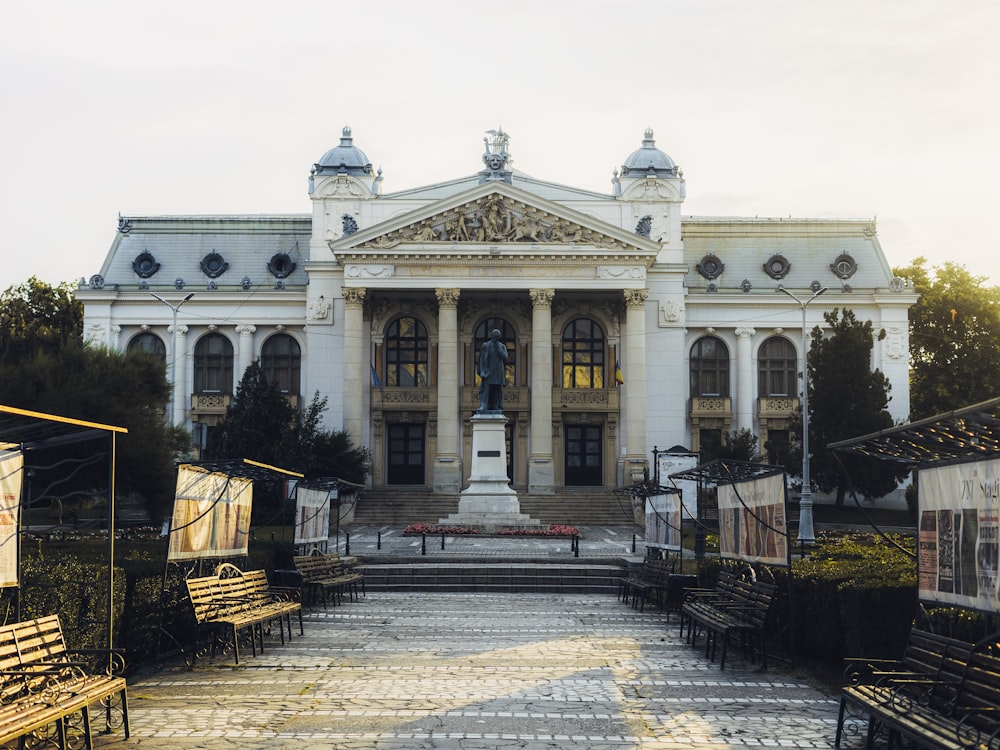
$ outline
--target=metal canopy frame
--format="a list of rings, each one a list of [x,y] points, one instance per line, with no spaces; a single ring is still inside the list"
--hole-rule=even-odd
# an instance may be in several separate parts
[[[110,652],[114,647],[114,569],[115,487],[117,448],[116,439],[118,434],[128,434],[127,428],[23,409],[0,404],[0,449],[27,452],[40,449],[48,449],[103,438],[108,439],[110,444],[109,456],[108,537],[108,609],[106,614],[107,634],[107,647]],[[21,585],[21,557],[19,528],[17,553],[18,587]],[[18,596],[17,618],[20,618],[20,605]]]
[[[729,459],[715,459],[711,461],[680,472],[670,474],[668,478],[696,481],[714,485],[738,483],[785,473],[784,467]]]
[[[1000,397],[936,416],[846,440],[828,444],[827,448],[831,451],[896,462],[914,469],[945,463],[962,462],[994,457],[1000,453]]]

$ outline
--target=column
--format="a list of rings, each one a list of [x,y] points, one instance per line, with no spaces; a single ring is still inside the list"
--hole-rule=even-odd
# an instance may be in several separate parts
[[[532,306],[532,341],[531,345],[529,461],[528,474],[529,494],[552,494],[554,490],[554,475],[552,423],[552,375],[553,369],[551,308],[555,289],[529,289]]]
[[[437,369],[437,451],[433,472],[433,488],[436,493],[457,494],[461,491],[462,474],[458,451],[460,431],[460,404],[459,371],[461,366],[458,349],[458,319],[457,310],[461,289],[439,288],[435,292],[439,306],[438,321],[439,327]]]
[[[364,367],[363,318],[366,289],[361,287],[342,287],[342,294],[345,300],[344,327],[344,356],[343,371],[344,393],[344,428],[356,445],[363,445],[362,419],[363,399],[363,385],[369,370]]]
[[[646,289],[624,289],[623,294],[626,307],[626,328],[624,336],[625,356],[623,367],[625,382],[623,386],[626,450],[625,483],[642,481],[647,464],[646,445],[646,362],[645,303],[650,292]]]
[[[189,329],[186,325],[182,324],[172,327],[173,343],[172,361],[174,366],[171,375],[173,382],[173,425],[182,426],[186,423],[188,410],[187,406],[190,398],[190,390],[187,384],[188,361],[186,345],[186,335]]]
[[[253,357],[253,335],[257,328],[251,324],[239,324],[235,326],[235,330],[239,335],[239,345],[238,368],[236,375],[237,382],[241,382],[247,368],[251,365]]]
[[[754,417],[752,338],[755,334],[755,329],[747,327],[739,327],[734,330],[737,337],[736,388],[736,430],[753,430],[753,415]]]

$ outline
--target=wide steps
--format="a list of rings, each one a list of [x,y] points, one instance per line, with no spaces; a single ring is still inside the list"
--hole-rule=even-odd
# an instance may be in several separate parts
[[[490,563],[466,562],[443,563],[365,563],[357,566],[357,570],[365,575],[365,590],[397,591],[567,593],[616,594],[626,571],[619,565],[529,563],[502,562]]]

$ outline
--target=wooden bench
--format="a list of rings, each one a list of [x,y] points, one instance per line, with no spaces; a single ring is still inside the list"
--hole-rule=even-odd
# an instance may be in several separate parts
[[[342,603],[345,592],[351,601],[366,593],[364,589],[364,575],[356,571],[342,560],[338,554],[311,554],[294,557],[295,568],[302,575],[302,584],[306,594],[306,598],[313,602],[320,598],[325,608],[330,594],[332,594],[334,604]]]
[[[104,707],[106,731],[121,725],[126,738],[130,737],[126,680],[112,673],[125,667],[120,654],[113,656],[106,650],[70,650],[64,640],[58,614],[37,619],[0,626],[0,704],[0,745],[16,741],[24,748],[26,736],[34,734],[41,740],[50,727],[54,727],[59,750],[66,750],[68,729],[73,718],[80,713],[85,748],[93,748],[90,707],[96,705]],[[107,671],[102,673],[80,659],[87,659]]]
[[[220,643],[232,643],[235,665],[239,665],[239,638],[242,631],[248,632],[253,655],[256,656],[258,642],[262,653],[264,649],[264,626],[277,621],[281,643],[285,643],[285,627],[291,639],[291,615],[297,613],[301,636],[304,632],[300,602],[284,592],[271,589],[267,583],[266,573],[262,570],[243,572],[229,564],[224,564],[216,575],[186,579],[186,585],[196,624],[191,664],[193,668],[197,655],[199,638],[202,628],[207,627],[213,629],[212,654]]]
[[[911,633],[902,659],[895,661],[852,658],[847,660],[848,684],[842,689],[835,745],[839,747],[848,717],[867,716],[867,747],[871,748],[880,734],[886,735],[890,748],[902,739],[922,747],[956,750],[974,748],[982,750],[1000,748],[1000,658],[990,649],[998,644],[996,635],[978,645],[915,629]]]
[[[674,572],[676,565],[676,558],[646,558],[641,565],[633,569],[628,576],[622,579],[619,586],[619,599],[624,602],[630,603],[633,608],[639,608],[642,612],[647,601],[654,601],[657,606],[662,608],[665,602],[668,579]]]
[[[721,640],[720,669],[724,669],[729,646],[734,636],[738,636],[741,643],[752,659],[755,653],[760,652],[762,669],[767,667],[766,629],[768,613],[777,593],[777,586],[722,571],[715,588],[710,590],[695,589],[688,592],[681,607],[681,633],[683,637],[684,625],[688,625],[688,641],[694,644],[703,629],[706,637],[706,657],[714,661],[717,646]]]

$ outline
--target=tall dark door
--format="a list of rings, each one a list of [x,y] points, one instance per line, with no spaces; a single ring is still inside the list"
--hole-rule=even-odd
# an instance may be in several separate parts
[[[574,425],[565,427],[565,484],[569,486],[599,486],[603,483],[602,468],[602,429],[600,425]]]
[[[388,424],[388,484],[405,485],[424,485],[425,441],[425,426],[421,424]]]

